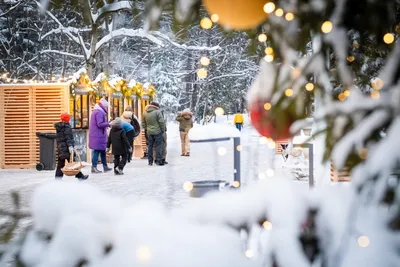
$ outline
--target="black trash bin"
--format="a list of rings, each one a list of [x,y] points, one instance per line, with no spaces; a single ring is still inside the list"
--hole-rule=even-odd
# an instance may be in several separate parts
[[[37,132],[36,135],[39,138],[40,142],[40,162],[36,164],[36,168],[38,171],[47,170],[55,170],[56,166],[56,133],[41,132]]]

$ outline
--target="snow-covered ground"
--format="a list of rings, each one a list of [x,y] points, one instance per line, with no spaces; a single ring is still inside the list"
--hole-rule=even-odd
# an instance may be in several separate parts
[[[90,174],[89,178],[86,182],[94,185],[109,193],[120,196],[136,196],[142,198],[151,198],[161,201],[169,206],[183,205],[191,200],[188,193],[184,191],[182,186],[184,182],[189,181],[217,179],[233,181],[233,142],[205,143],[191,144],[191,157],[180,157],[180,142],[177,124],[169,124],[168,131],[168,149],[167,160],[170,164],[162,167],[147,165],[147,160],[137,159],[127,165],[124,171],[125,176],[116,176],[112,173],[93,175],[89,173],[91,167],[86,167],[82,172]],[[260,144],[260,136],[247,124],[242,132],[241,173],[243,186],[266,176],[266,170],[270,176],[274,168],[274,176],[281,179],[292,179],[288,169],[282,168],[283,162],[281,155],[275,156],[274,166],[271,165],[274,157],[272,152],[266,144]],[[5,209],[11,206],[10,191],[16,191],[20,192],[23,208],[28,208],[31,196],[35,188],[39,185],[54,178],[54,171],[48,171],[38,172],[32,168],[27,170],[0,170],[0,201]],[[308,184],[304,182],[297,182],[301,188],[308,188]],[[225,118],[218,118],[218,123],[224,123]],[[220,156],[217,150],[224,152],[226,148],[226,154]],[[63,179],[75,179],[70,176]]]

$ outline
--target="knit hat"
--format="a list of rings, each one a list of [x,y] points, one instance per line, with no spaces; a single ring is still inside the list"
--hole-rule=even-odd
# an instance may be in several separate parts
[[[68,123],[70,122],[70,115],[67,113],[63,113],[62,115],[61,113],[60,119],[61,117],[61,121]]]
[[[103,105],[104,108],[108,108],[109,107],[109,103],[108,102],[105,98],[101,98],[99,102],[99,103]]]
[[[190,113],[191,112],[189,108],[187,108],[182,111],[185,112]]]
[[[118,128],[122,127],[122,122],[121,118],[117,117],[112,123],[112,127],[114,127]]]
[[[158,102],[152,101],[150,104],[159,108],[160,108],[160,104]]]

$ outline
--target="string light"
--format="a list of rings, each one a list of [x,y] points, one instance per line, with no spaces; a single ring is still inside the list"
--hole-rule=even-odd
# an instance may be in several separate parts
[[[14,79],[13,82],[16,83],[19,81],[16,79]]]
[[[187,192],[189,192],[193,190],[193,183],[188,181],[183,184],[183,189]]]
[[[267,40],[267,36],[263,33],[258,36],[258,41],[261,42],[266,42]]]
[[[322,32],[327,34],[328,33],[332,31],[333,27],[333,26],[332,22],[328,21],[326,21],[322,24],[321,28]]]
[[[350,90],[345,90],[343,93],[346,98],[350,96]]]
[[[275,15],[279,17],[282,17],[284,13],[283,9],[279,8],[275,11]]]
[[[274,52],[273,48],[271,47],[266,47],[264,51],[266,55],[272,55]]]
[[[267,102],[267,103],[264,104],[264,109],[266,110],[270,110],[272,106],[271,104]]]
[[[208,73],[206,69],[204,68],[202,68],[197,71],[197,75],[200,79],[204,79],[206,78]]]
[[[242,146],[240,145],[239,144],[236,148],[237,151],[242,151]]]
[[[293,94],[293,90],[290,88],[289,88],[285,90],[285,94],[287,97],[291,97]]]
[[[240,187],[240,182],[238,181],[234,181],[232,185],[232,186],[236,188]]]
[[[7,78],[7,73],[5,73],[1,76],[3,76],[3,78]]]
[[[370,95],[372,99],[376,100],[380,98],[380,93],[377,91],[372,91]]]
[[[266,221],[263,223],[263,227],[268,230],[271,230],[272,228],[272,223],[268,221]]]
[[[269,2],[265,4],[263,8],[264,12],[268,14],[272,13],[275,9],[275,4],[273,2]]]
[[[264,59],[267,63],[268,62],[272,62],[274,60],[274,56],[271,54],[267,55],[264,57]]]
[[[212,20],[211,22],[210,18],[206,17],[204,18],[200,21],[200,26],[204,29],[210,29],[212,26]]]
[[[222,156],[226,155],[227,151],[228,150],[224,147],[219,147],[217,152],[218,152],[219,155]]]
[[[360,236],[358,239],[358,244],[359,246],[364,248],[369,246],[369,244],[370,242],[368,237],[366,236]]]
[[[211,17],[212,22],[217,23],[219,20],[219,16],[217,14],[213,14]]]
[[[338,97],[339,100],[342,101],[346,100],[346,95],[345,97],[344,93],[340,93]]]
[[[312,91],[314,90],[314,84],[312,83],[307,83],[305,86],[306,90],[311,92]]]
[[[224,114],[224,109],[221,107],[217,107],[214,112],[216,116],[223,116]]]
[[[288,21],[292,21],[294,18],[294,14],[289,12],[289,14],[288,12],[285,16],[285,19]]]
[[[204,57],[201,57],[200,61],[201,65],[206,66],[208,66],[210,63],[210,59],[208,57],[202,56]]]
[[[384,35],[383,39],[386,44],[390,44],[394,42],[395,38],[394,34],[392,33],[388,33]]]
[[[383,80],[379,78],[377,78],[372,81],[371,82],[371,87],[375,90],[381,90],[383,88],[384,84]]]
[[[355,59],[356,58],[352,55],[350,56],[348,56],[347,59],[349,62],[353,62]]]

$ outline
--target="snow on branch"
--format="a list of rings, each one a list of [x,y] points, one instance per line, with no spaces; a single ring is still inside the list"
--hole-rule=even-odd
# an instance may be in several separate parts
[[[40,52],[43,53],[53,53],[57,54],[64,55],[71,57],[80,58],[84,59],[84,56],[83,55],[79,55],[66,52],[55,50],[44,50]]]
[[[166,40],[176,47],[187,50],[196,50],[211,51],[215,51],[221,49],[221,47],[219,46],[208,47],[202,46],[188,46],[184,44],[181,45],[181,44],[175,42],[168,37],[168,36],[157,31],[152,31],[151,33],[154,35],[158,36]]]
[[[121,2],[110,3],[112,4],[107,4],[98,10],[96,14],[92,14],[93,22],[93,23],[98,24],[99,21],[105,16],[110,13],[116,12],[124,10],[131,10],[131,5],[130,1],[119,1]]]
[[[139,37],[146,38],[156,44],[163,47],[163,43],[158,39],[150,34],[146,31],[141,29],[139,30],[129,29],[123,28],[121,29],[115,30],[111,32],[99,40],[99,41],[96,45],[95,51],[98,51],[101,47],[112,39],[115,38],[124,36],[127,37]]]
[[[1,14],[0,13],[0,17],[6,16],[6,15],[19,7],[24,1],[20,0],[22,1],[20,1],[6,11]]]

